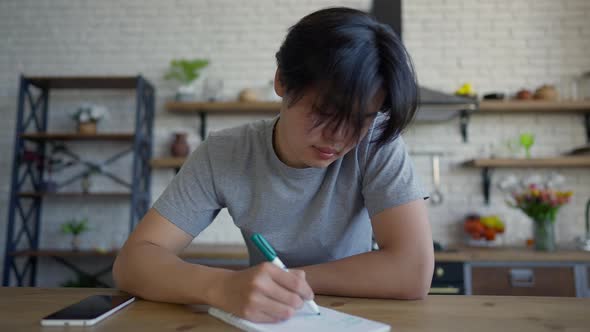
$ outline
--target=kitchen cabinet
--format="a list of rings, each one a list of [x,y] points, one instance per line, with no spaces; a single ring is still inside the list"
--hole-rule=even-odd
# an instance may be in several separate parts
[[[449,262],[464,263],[464,289],[466,295],[505,295],[590,297],[590,252],[575,250],[558,250],[554,252],[542,252],[524,248],[480,248],[460,247],[453,249],[435,253],[435,259],[436,263]]]
[[[464,280],[464,264],[461,262],[436,262],[434,269],[431,287],[429,294],[446,295],[465,295]]]
[[[551,296],[572,297],[576,296],[575,274],[573,266],[539,266],[518,265],[514,266],[476,266],[472,268],[472,295],[500,295],[523,296]]]

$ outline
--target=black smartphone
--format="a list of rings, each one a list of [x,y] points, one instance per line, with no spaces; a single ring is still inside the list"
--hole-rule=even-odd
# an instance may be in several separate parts
[[[99,322],[134,301],[135,297],[128,295],[93,295],[62,309],[43,318],[41,321],[41,326],[64,326],[68,325],[77,326],[90,326]]]

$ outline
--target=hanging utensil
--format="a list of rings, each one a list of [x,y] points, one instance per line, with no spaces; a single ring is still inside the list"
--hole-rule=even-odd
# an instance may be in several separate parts
[[[440,205],[443,201],[443,195],[440,189],[440,160],[438,155],[432,155],[432,168],[433,184],[434,186],[433,191],[430,196],[430,200],[431,204],[436,205]]]

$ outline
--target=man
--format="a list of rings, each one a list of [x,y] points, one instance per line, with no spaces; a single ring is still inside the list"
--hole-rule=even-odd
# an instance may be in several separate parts
[[[331,8],[309,14],[292,27],[276,56],[278,67],[275,77],[275,90],[283,99],[280,115],[274,119],[212,133],[192,154],[178,174],[127,240],[114,265],[114,276],[119,288],[147,299],[180,303],[206,303],[253,321],[272,322],[288,318],[316,293],[346,296],[409,299],[423,298],[428,293],[433,269],[433,246],[424,197],[400,134],[413,118],[417,105],[417,84],[409,56],[400,41],[390,28],[378,23],[364,12],[346,8]],[[227,208],[235,223],[241,230],[249,250],[251,267],[239,272],[186,263],[176,256],[215,218],[221,208]],[[286,272],[267,262],[249,240],[253,233],[261,233],[274,247],[282,261],[293,270]],[[380,249],[371,252],[373,235]]]

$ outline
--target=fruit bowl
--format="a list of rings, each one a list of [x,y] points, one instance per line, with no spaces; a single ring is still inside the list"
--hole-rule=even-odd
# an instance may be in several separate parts
[[[502,242],[503,236],[498,236],[498,234],[494,240],[478,239],[477,240],[466,234],[465,239],[465,244],[470,247],[498,247],[502,245]]]
[[[465,234],[465,241],[467,245],[478,247],[492,247],[502,245],[501,237],[505,230],[505,225],[499,217],[495,215],[483,216],[473,214],[466,217],[463,226]]]

